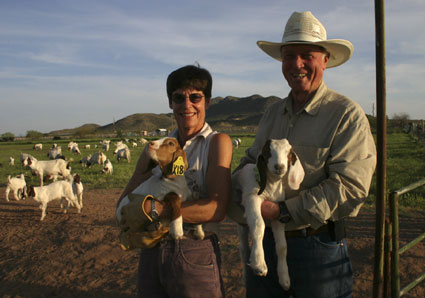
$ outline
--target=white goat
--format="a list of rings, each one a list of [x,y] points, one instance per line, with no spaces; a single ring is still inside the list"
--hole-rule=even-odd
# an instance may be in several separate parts
[[[179,145],[178,141],[174,138],[167,137],[148,143],[147,153],[154,164],[158,164],[160,171],[154,171],[159,168],[153,168],[153,175],[147,180],[138,186],[133,192],[133,194],[146,195],[151,195],[159,200],[163,200],[170,192],[174,192],[183,202],[192,197],[192,193],[187,184],[184,173],[188,166],[185,152]],[[179,214],[170,222],[170,234],[174,240],[183,238],[183,222],[180,210],[173,209],[173,214]],[[119,222],[121,221],[121,209],[131,201],[126,195],[120,202],[116,211],[116,216]],[[201,224],[195,226],[194,234],[198,239],[203,239],[205,235]],[[176,208],[172,204],[172,208]]]
[[[34,144],[33,149],[33,150],[40,151],[42,150],[43,145],[40,143],[36,144]]]
[[[131,158],[130,150],[127,148],[123,148],[119,150],[118,150],[116,154],[117,160],[118,161],[122,160],[120,159],[126,159],[130,164]]]
[[[148,142],[145,138],[141,138],[140,141],[141,144],[143,145],[148,143]]]
[[[41,221],[45,218],[46,214],[47,204],[54,200],[60,200],[65,199],[69,202],[72,202],[72,205],[76,206],[79,214],[81,210],[81,207],[76,197],[73,192],[72,183],[66,180],[62,181],[57,181],[45,186],[36,187],[32,186],[28,186],[28,197],[32,197],[36,201],[40,203],[40,208],[42,212],[40,220]],[[65,207],[64,213],[66,213],[68,209],[69,203]]]
[[[37,159],[29,154],[23,153],[21,153],[20,156],[20,160],[23,167],[26,167],[28,164],[28,158],[29,158],[34,161],[37,161]]]
[[[138,146],[137,142],[134,142],[133,140],[132,145],[133,148]]]
[[[113,167],[111,162],[108,158],[104,164],[104,167],[101,172],[103,174],[111,174],[112,176],[113,171]]]
[[[87,144],[83,147],[86,149],[90,149],[91,147],[91,145],[89,144]]]
[[[25,199],[27,195],[26,192],[26,184],[24,174],[19,174],[21,175],[12,178],[9,174],[8,179],[7,186],[5,192],[5,197],[6,201],[9,201],[9,195],[10,191],[12,191],[12,195],[15,200],[20,200],[21,198]]]
[[[72,184],[72,188],[74,196],[77,198],[79,204],[81,209],[83,208],[83,190],[84,190],[80,175],[78,174],[74,174],[66,177],[66,180]],[[66,201],[68,205],[74,206],[73,201],[69,201],[65,199],[67,198],[62,198],[61,201],[61,208],[63,208],[63,202]]]
[[[13,157],[9,157],[9,166],[14,166],[14,158]]]
[[[87,163],[87,167],[89,167],[94,164],[98,164],[103,165],[107,158],[105,154],[103,152],[99,151],[99,152],[94,153],[91,157]]]
[[[62,159],[49,160],[45,161],[34,161],[29,158],[28,157],[27,162],[32,172],[40,177],[40,185],[43,186],[43,176],[46,175],[46,178],[51,177],[55,181],[57,180],[57,176],[60,175],[63,177],[70,175],[70,168],[69,163]]]
[[[122,149],[128,149],[128,146],[121,141],[120,141],[116,143],[116,148],[113,153],[113,154],[117,154],[118,151]]]
[[[87,167],[87,165],[91,158],[91,154],[90,154],[86,156],[81,159],[80,162],[82,165],[82,167]]]
[[[76,142],[70,141],[67,146],[67,149],[70,150],[75,146],[79,146],[78,145]]]
[[[245,266],[249,255],[249,265],[258,276],[266,276],[268,269],[264,258],[263,241],[265,224],[261,214],[261,204],[264,200],[268,200],[277,202],[285,200],[285,187],[289,187],[294,190],[298,189],[305,175],[303,168],[298,158],[287,139],[282,139],[278,140],[268,140],[263,147],[262,152],[258,157],[257,162],[257,166],[260,176],[260,186],[255,178],[255,164],[249,164],[246,165],[232,177],[235,188],[242,190],[242,204],[245,209],[245,215],[252,240],[251,252],[249,254],[248,233],[248,229],[242,225],[238,225],[238,231],[240,238],[240,252]],[[290,281],[286,259],[287,250],[287,246],[285,234],[285,225],[277,220],[272,220],[271,225],[276,244],[276,250],[278,262],[277,267],[280,285],[287,291],[290,286]]]
[[[81,153],[79,148],[78,145],[74,145],[73,147],[72,145],[71,151],[76,154],[79,154],[80,156]]]
[[[50,158],[49,159],[53,160],[56,159],[62,155],[62,151],[61,146],[56,146],[49,150],[48,154],[46,155]]]
[[[102,150],[109,151],[109,143],[103,143],[102,146]]]

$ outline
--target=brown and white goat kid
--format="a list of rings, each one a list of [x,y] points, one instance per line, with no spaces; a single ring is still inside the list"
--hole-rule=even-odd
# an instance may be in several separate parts
[[[160,171],[156,171],[158,167],[153,168],[151,177],[136,188],[132,194],[151,195],[159,200],[163,200],[167,195],[167,199],[178,197],[168,194],[173,193],[178,195],[182,203],[192,197],[192,193],[187,184],[184,174],[188,166],[186,154],[179,144],[176,138],[166,137],[158,140],[149,142],[147,146],[147,152],[154,166],[158,164]],[[173,239],[181,239],[183,236],[183,222],[180,210],[173,210],[180,205],[177,203],[171,203],[173,217],[170,224],[170,234]],[[131,202],[127,196],[120,202],[116,212],[116,216],[119,222],[121,221],[121,208]],[[205,235],[201,224],[195,226],[194,234],[196,238],[203,239]]]
[[[80,175],[78,174],[73,174],[66,177],[66,181],[70,182],[72,185],[72,190],[74,195],[77,199],[81,209],[83,208],[83,190],[84,190]],[[61,201],[61,208],[63,208],[65,199],[67,198],[62,198]],[[67,204],[73,206],[73,201],[67,201]]]
[[[268,140],[262,148],[262,152],[257,159],[257,165],[251,164],[245,165],[234,177],[237,188],[241,189],[242,193],[242,204],[245,209],[245,215],[248,226],[238,225],[238,232],[240,239],[240,252],[244,263],[248,263],[248,254],[249,256],[249,265],[256,274],[260,276],[266,276],[268,271],[264,256],[263,243],[265,224],[261,214],[261,205],[264,199],[277,202],[285,200],[285,188],[288,187],[294,190],[298,189],[305,175],[303,168],[298,158],[287,139],[282,139],[278,140]],[[286,259],[287,249],[287,244],[285,234],[285,225],[277,220],[272,220],[271,225],[276,244],[276,250],[278,262],[277,267],[279,282],[284,289],[288,290],[290,286],[290,281]],[[249,253],[248,233],[250,233],[252,240],[252,245],[251,250]],[[260,178],[260,186],[257,182],[255,172],[257,166]]]
[[[32,197],[36,201],[40,203],[40,208],[42,212],[40,220],[41,221],[45,218],[46,214],[47,204],[52,201],[66,199],[72,205],[76,206],[79,214],[81,210],[81,207],[76,196],[74,194],[71,182],[65,180],[63,181],[57,181],[45,186],[36,187],[32,186],[28,186],[28,197]],[[66,204],[64,212],[65,213],[67,212],[69,204]]]
[[[113,171],[113,167],[111,161],[108,159],[107,159],[104,164],[103,168],[100,173],[103,174],[111,174],[112,176]]]

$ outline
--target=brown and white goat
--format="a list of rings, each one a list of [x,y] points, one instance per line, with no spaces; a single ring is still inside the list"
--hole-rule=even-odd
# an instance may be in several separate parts
[[[43,176],[46,175],[46,179],[51,178],[56,181],[59,174],[63,177],[67,177],[70,173],[71,169],[69,163],[71,161],[66,161],[62,159],[48,160],[47,161],[43,160],[44,161],[32,160],[29,156],[26,163],[30,168],[32,172],[40,177],[40,186],[43,186]]]
[[[79,214],[81,210],[81,207],[76,196],[74,195],[72,183],[69,181],[63,180],[65,181],[57,181],[45,186],[36,187],[32,186],[28,186],[28,197],[32,197],[36,201],[40,203],[40,208],[42,212],[40,220],[41,221],[45,218],[46,214],[47,204],[54,200],[61,200],[65,199],[72,205],[76,206]],[[68,209],[69,203],[65,207],[64,213],[66,213]]]
[[[240,239],[240,251],[244,264],[248,264],[257,275],[262,276],[266,276],[268,271],[264,256],[263,241],[265,226],[261,213],[261,205],[264,200],[268,200],[277,202],[285,200],[285,188],[288,187],[294,190],[298,189],[305,175],[303,168],[298,158],[287,139],[281,139],[277,140],[268,140],[262,148],[262,152],[257,159],[257,165],[253,164],[247,164],[238,172],[232,177],[236,188],[242,190],[242,204],[245,209],[245,215],[248,227],[241,225],[238,226],[238,232]],[[285,225],[277,220],[272,220],[271,225],[276,244],[276,251],[278,260],[277,269],[280,284],[287,291],[290,286],[290,281],[286,259],[287,250],[287,246],[285,234]],[[260,176],[260,184],[256,181],[255,168],[257,168]],[[248,241],[248,232],[251,236],[252,240],[252,246],[250,252]]]
[[[182,203],[191,198],[192,194],[187,184],[184,174],[188,166],[186,154],[175,138],[166,137],[158,140],[149,142],[147,146],[147,153],[151,161],[153,166],[159,165],[159,171],[157,167],[153,168],[151,177],[136,188],[132,194],[147,195],[151,195],[159,200],[163,200],[166,196],[168,201],[178,196]],[[183,236],[183,222],[180,210],[175,210],[179,208],[180,204],[175,202],[168,205],[171,206],[173,217],[170,224],[170,234],[173,239],[181,239]],[[116,216],[119,222],[121,221],[121,211],[122,207],[130,203],[130,199],[126,195],[120,202],[116,211]],[[200,239],[204,239],[204,232],[201,224],[195,226],[194,236]]]

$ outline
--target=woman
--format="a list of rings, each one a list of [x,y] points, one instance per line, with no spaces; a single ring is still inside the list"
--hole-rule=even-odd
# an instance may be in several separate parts
[[[210,74],[207,70],[196,66],[189,65],[173,71],[167,79],[167,92],[169,103],[177,123],[177,130],[173,131],[169,136],[176,137],[187,154],[189,169],[184,173],[189,186],[194,194],[198,199],[182,203],[182,214],[185,225],[185,236],[183,240],[171,240],[167,238],[163,240],[153,248],[141,250],[138,274],[138,297],[197,297],[201,295],[205,297],[224,297],[224,289],[220,271],[221,259],[216,231],[217,223],[225,218],[226,210],[230,195],[230,169],[232,157],[232,146],[230,137],[226,134],[214,132],[205,121],[205,115],[211,99],[212,79]],[[132,191],[152,174],[149,170],[146,174],[148,160],[145,150],[139,159],[134,173],[120,199]],[[204,240],[193,239],[186,231],[190,231],[190,224],[204,224],[204,229],[206,233]],[[167,215],[169,211],[164,205],[156,203],[155,208],[160,218]],[[147,212],[152,210],[151,201],[147,201],[144,207]]]

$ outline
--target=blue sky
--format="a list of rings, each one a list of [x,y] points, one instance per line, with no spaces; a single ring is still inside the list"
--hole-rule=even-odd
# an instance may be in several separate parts
[[[280,41],[287,20],[292,12],[310,10],[326,27],[329,39],[336,38],[349,39],[354,45],[354,56],[342,66],[326,70],[324,79],[328,86],[356,100],[368,114],[372,114],[376,91],[375,82],[375,41],[374,0],[285,1],[223,0],[208,1],[196,0],[116,0],[93,1],[89,0],[56,1],[48,0],[0,0],[0,133],[11,132],[18,136],[32,130],[43,132],[66,128],[74,128],[87,123],[105,125],[135,113],[169,113],[164,84],[169,73],[179,67],[197,62],[211,71],[213,78],[213,96],[235,96],[242,97],[254,95],[286,97],[289,89],[281,73],[280,64],[262,52],[256,45],[257,40]],[[390,0],[385,3],[386,15],[387,113],[390,117],[396,113],[406,113],[413,119],[425,119],[425,18],[425,0]]]

